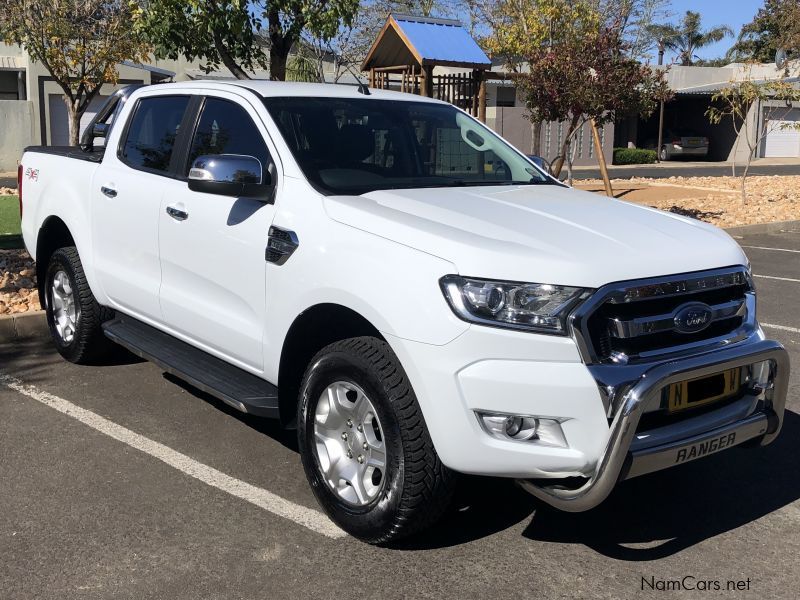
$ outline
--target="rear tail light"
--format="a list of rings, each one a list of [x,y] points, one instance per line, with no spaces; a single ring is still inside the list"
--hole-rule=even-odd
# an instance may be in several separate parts
[[[679,138],[677,139],[672,140],[672,144],[675,145],[681,145],[682,143],[682,139]]]
[[[17,186],[19,205],[20,219],[22,218],[23,210],[22,182],[23,180],[23,168],[22,164],[18,164],[17,182],[18,186]]]

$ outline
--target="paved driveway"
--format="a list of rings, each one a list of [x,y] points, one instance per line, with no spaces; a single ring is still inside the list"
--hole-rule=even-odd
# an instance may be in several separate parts
[[[776,444],[759,450],[735,449],[666,472],[624,482],[602,507],[585,514],[562,514],[540,504],[507,481],[464,477],[456,502],[444,522],[424,536],[396,548],[374,548],[338,534],[321,515],[305,482],[293,438],[267,422],[237,414],[218,402],[163,375],[155,365],[130,359],[105,367],[79,367],[62,362],[46,343],[0,346],[0,598],[160,598],[484,598],[489,597],[580,598],[681,597],[794,598],[800,586],[800,236],[800,231],[742,238],[757,277],[760,316],[768,333],[786,345],[795,366],[784,430]],[[675,581],[712,591],[674,591]]]

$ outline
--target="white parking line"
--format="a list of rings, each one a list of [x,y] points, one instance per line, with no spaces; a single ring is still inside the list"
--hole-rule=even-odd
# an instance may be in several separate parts
[[[765,323],[761,323],[761,326],[765,328],[786,331],[796,333],[800,333],[800,328],[791,327],[782,325],[769,324]]]
[[[764,250],[777,251],[793,253],[800,253],[800,250],[794,249],[776,248],[768,247],[754,246],[744,245],[741,247],[746,248]]]
[[[58,411],[100,432],[143,452],[204,483],[250,503],[276,515],[283,517],[330,538],[340,538],[347,535],[321,512],[298,505],[266,490],[232,477],[159,443],[119,425],[95,413],[5,374],[0,373],[0,384]]]
[[[760,275],[754,274],[754,277],[759,278],[774,280],[793,282],[797,282],[800,283],[800,279],[781,277],[774,276]]]

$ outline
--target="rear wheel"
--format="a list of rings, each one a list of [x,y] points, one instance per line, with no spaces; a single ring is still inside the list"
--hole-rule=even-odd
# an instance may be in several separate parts
[[[82,364],[95,362],[112,348],[112,344],[103,334],[100,324],[114,315],[110,309],[100,306],[95,299],[87,282],[78,253],[74,246],[57,249],[50,258],[45,276],[44,289],[45,308],[48,325],[57,350],[67,361]]]
[[[305,472],[317,499],[333,520],[348,533],[370,543],[385,543],[416,533],[438,519],[449,503],[456,475],[444,466],[438,458],[413,391],[397,358],[384,341],[369,336],[335,342],[315,355],[302,381],[298,411],[298,439]]]
[[[668,161],[670,157],[665,146],[662,146],[659,152],[659,159],[662,161]]]

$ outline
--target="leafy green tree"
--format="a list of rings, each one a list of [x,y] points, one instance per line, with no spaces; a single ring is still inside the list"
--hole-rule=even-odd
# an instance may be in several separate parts
[[[0,38],[7,42],[22,45],[32,60],[43,65],[63,91],[69,119],[69,140],[71,145],[78,145],[80,119],[99,92],[103,83],[114,83],[118,80],[117,64],[123,60],[141,61],[146,57],[148,48],[135,31],[132,23],[134,15],[127,0],[3,0],[0,4]]]
[[[743,27],[736,43],[732,49],[733,56],[737,58],[766,62],[773,62],[777,50],[782,48],[800,53],[800,3],[796,0],[765,0],[764,6],[760,9],[752,21]]]
[[[191,60],[199,59],[204,61],[203,69],[210,72],[223,63],[238,79],[249,79],[247,71],[259,67],[269,67],[271,79],[284,80],[290,51],[299,41],[304,32],[326,39],[333,37],[341,25],[349,23],[358,5],[358,0],[258,0],[251,2],[244,0],[141,0],[140,5],[140,29],[155,46],[157,56],[175,59],[182,55]]]
[[[156,57],[175,59],[185,56],[189,60],[199,59],[206,62],[201,67],[207,72],[213,71],[222,63],[239,79],[249,78],[246,72],[258,66],[267,68],[267,58],[255,32],[259,22],[250,11],[246,0],[142,0],[139,4],[137,23],[141,32],[155,47]]]
[[[281,80],[286,79],[286,64],[292,47],[299,41],[304,31],[323,39],[329,39],[336,35],[341,25],[350,23],[358,6],[358,0],[267,0],[262,2],[263,14],[266,18],[270,60],[270,75],[272,79]]]
[[[687,10],[681,21],[677,24],[658,24],[650,26],[649,30],[655,39],[662,40],[665,48],[676,53],[681,65],[690,66],[696,58],[696,50],[720,41],[726,37],[735,35],[729,26],[719,26],[704,30],[701,26],[701,14]]]

